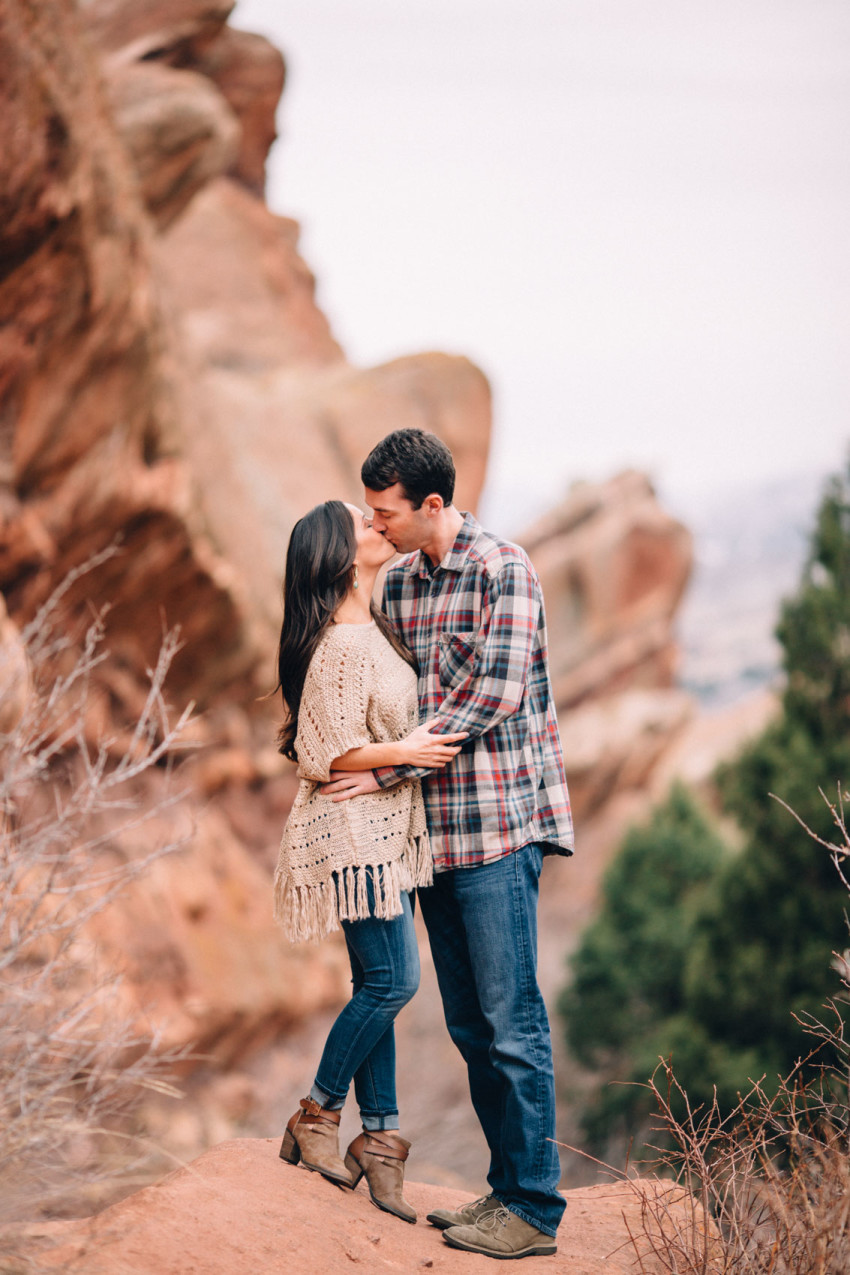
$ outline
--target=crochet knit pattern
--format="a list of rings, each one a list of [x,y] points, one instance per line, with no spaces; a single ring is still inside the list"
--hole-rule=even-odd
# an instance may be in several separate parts
[[[385,919],[402,914],[401,892],[433,882],[433,868],[420,785],[416,780],[336,803],[320,792],[320,785],[329,780],[331,762],[354,747],[403,739],[418,725],[417,675],[400,657],[373,622],[365,625],[332,624],[323,636],[309,666],[300,702],[295,750],[298,758],[299,788],[283,833],[275,879],[275,915],[293,941],[321,938],[338,927],[341,919],[354,920],[369,917],[366,873],[374,880],[374,916]]]

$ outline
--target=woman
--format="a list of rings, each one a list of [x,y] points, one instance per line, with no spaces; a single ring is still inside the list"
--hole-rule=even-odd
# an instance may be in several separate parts
[[[275,914],[294,940],[317,939],[342,925],[352,970],[353,996],[331,1027],[312,1089],[288,1123],[279,1155],[353,1189],[365,1173],[373,1203],[408,1222],[416,1222],[416,1214],[402,1196],[404,1165],[411,1144],[400,1136],[395,1087],[395,1053],[393,1020],[418,987],[419,967],[410,896],[414,887],[432,882],[432,866],[419,781],[405,783],[338,803],[321,791],[334,769],[368,769],[385,765],[444,766],[456,755],[461,735],[430,735],[434,721],[418,726],[417,679],[414,659],[371,600],[378,571],[395,551],[356,507],[331,500],[309,512],[293,529],[287,556],[278,677],[287,717],[279,738],[282,753],[298,763],[299,789],[284,831],[275,879]],[[338,1141],[340,1115],[352,1078],[364,1128],[341,1159]]]

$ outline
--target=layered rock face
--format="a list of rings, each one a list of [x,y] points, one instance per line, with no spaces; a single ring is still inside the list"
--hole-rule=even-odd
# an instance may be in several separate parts
[[[118,531],[126,550],[120,570],[92,586],[117,602],[109,630],[131,666],[149,660],[163,622],[180,623],[192,652],[192,671],[177,667],[174,684],[205,703],[243,695],[270,646],[284,545],[293,521],[319,500],[333,496],[357,499],[359,460],[383,432],[394,425],[425,424],[458,448],[464,500],[473,505],[482,484],[489,429],[489,391],[484,377],[465,360],[436,355],[413,357],[370,372],[349,367],[313,299],[314,280],[297,251],[298,226],[269,212],[259,195],[283,74],[282,57],[268,43],[224,26],[229,7],[187,1],[176,6],[95,0],[79,10],[67,0],[32,7],[4,0],[8,97],[2,110],[2,382],[2,546],[0,581],[14,614],[30,614],[51,583]]]
[[[692,699],[674,687],[678,651],[672,625],[693,564],[690,532],[661,508],[646,476],[628,471],[601,485],[577,484],[561,505],[544,516],[521,537],[541,577],[551,635],[550,657],[553,687],[561,718],[565,758],[575,812],[581,818],[597,811],[616,792],[644,787],[657,759],[693,713]]]
[[[179,395],[167,372],[168,330],[162,316],[152,264],[152,223],[140,201],[138,180],[112,121],[99,70],[74,7],[65,3],[28,6],[4,5],[5,60],[11,79],[0,122],[3,164],[0,383],[3,458],[0,580],[13,615],[27,618],[66,572],[120,532],[124,547],[119,568],[106,568],[89,583],[94,593],[116,602],[110,621],[110,643],[132,670],[149,662],[161,635],[162,615],[180,626],[205,662],[207,695],[245,683],[260,654],[250,636],[248,619],[200,517],[190,475],[180,456]],[[187,694],[189,675],[178,667],[174,674]]]

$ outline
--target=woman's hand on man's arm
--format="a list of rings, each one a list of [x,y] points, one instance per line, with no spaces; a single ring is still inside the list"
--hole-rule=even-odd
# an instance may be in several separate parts
[[[382,766],[401,766],[406,765],[439,769],[450,763],[460,750],[459,742],[467,737],[466,732],[437,735],[431,733],[440,721],[435,718],[418,726],[402,741],[370,744],[350,750],[331,762],[331,781],[322,786],[321,792],[339,801],[378,790],[380,786],[375,779],[372,768]]]
[[[417,727],[404,739],[395,746],[399,751],[398,764],[405,765],[422,766],[439,769],[450,763],[460,750],[459,742],[467,738],[468,732],[464,731],[452,733],[436,734],[431,733],[440,725],[440,717],[435,717]]]
[[[439,718],[435,717],[417,727],[403,740],[368,744],[351,749],[333,759],[330,764],[331,771],[364,771],[383,766],[410,765],[439,768],[449,763],[459,751],[458,741],[467,738],[467,732],[437,735],[431,733],[439,724]]]

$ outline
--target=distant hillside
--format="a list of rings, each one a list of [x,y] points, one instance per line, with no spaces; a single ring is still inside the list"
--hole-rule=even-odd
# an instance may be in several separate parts
[[[791,479],[742,486],[685,507],[674,508],[695,533],[695,568],[679,614],[678,631],[682,647],[681,681],[708,709],[730,704],[752,690],[775,681],[780,672],[780,650],[773,635],[781,600],[795,588],[803,562],[816,506],[825,481],[824,474],[804,474]]]

